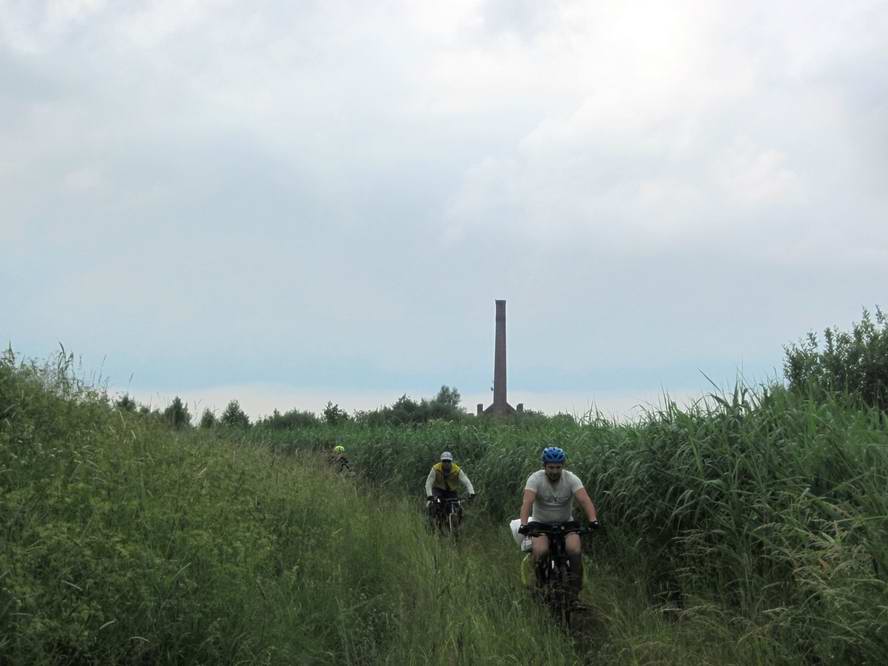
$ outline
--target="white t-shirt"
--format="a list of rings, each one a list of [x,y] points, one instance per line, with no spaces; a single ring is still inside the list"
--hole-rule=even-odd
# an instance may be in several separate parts
[[[538,470],[529,477],[526,483],[525,490],[530,490],[536,493],[532,510],[532,518],[537,521],[544,522],[566,522],[572,520],[572,511],[573,499],[576,492],[584,487],[582,482],[576,475],[569,471],[563,469],[560,480],[553,485],[545,474],[545,470]]]

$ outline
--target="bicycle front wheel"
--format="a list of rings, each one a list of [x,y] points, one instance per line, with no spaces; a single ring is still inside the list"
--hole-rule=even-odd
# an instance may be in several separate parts
[[[570,625],[570,617],[572,606],[572,592],[570,584],[571,579],[570,576],[569,567],[566,562],[562,562],[553,572],[555,574],[551,589],[552,595],[552,608],[556,617],[564,627],[569,629]]]
[[[455,537],[458,529],[459,524],[459,520],[458,515],[454,512],[448,513],[448,519],[447,524],[449,533]]]

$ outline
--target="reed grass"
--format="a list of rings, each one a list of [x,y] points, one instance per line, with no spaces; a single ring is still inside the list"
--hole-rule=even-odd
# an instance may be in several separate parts
[[[177,433],[148,417],[114,410],[101,394],[54,383],[55,369],[14,366],[8,358],[0,367],[0,511],[5,518],[0,545],[0,662],[13,664],[150,663],[351,664],[576,663],[574,648],[509,576],[501,576],[484,557],[460,552],[426,533],[422,516],[409,499],[367,491],[330,473],[312,454],[286,455],[200,431]]]
[[[453,451],[479,491],[479,503],[495,521],[517,516],[524,479],[538,467],[539,451],[552,443],[567,448],[570,468],[582,477],[608,529],[591,554],[615,566],[635,566],[645,581],[649,602],[694,617],[721,617],[773,657],[772,645],[782,645],[787,659],[824,663],[880,663],[888,652],[888,420],[878,409],[863,407],[843,395],[816,399],[772,385],[753,390],[739,385],[732,394],[710,396],[685,410],[669,402],[632,424],[615,424],[595,418],[572,425],[499,423],[483,420],[399,428],[343,426],[335,430],[309,429],[282,434],[275,439],[258,430],[251,436],[281,451],[322,449],[334,440],[344,443],[358,470],[391,491],[420,494],[426,471],[442,450]]]
[[[76,378],[70,356],[46,364],[18,363],[6,353],[0,363],[0,662],[13,664],[136,663],[428,664],[481,663],[747,664],[882,663],[888,651],[888,538],[888,433],[884,415],[840,398],[816,401],[778,388],[738,389],[683,410],[669,403],[633,424],[615,424],[602,420],[507,423],[478,420],[407,427],[315,426],[287,431],[213,429],[173,431],[154,418],[114,408],[104,394]],[[523,481],[537,467],[540,448],[555,443],[568,449],[569,467],[582,476],[607,528],[587,542],[586,615],[572,638],[564,634],[518,584],[519,554],[506,531],[506,520],[517,515]],[[453,450],[479,490],[462,543],[457,547],[425,534],[420,508],[425,474],[443,449]],[[358,482],[329,475],[318,454],[342,442],[361,477]]]

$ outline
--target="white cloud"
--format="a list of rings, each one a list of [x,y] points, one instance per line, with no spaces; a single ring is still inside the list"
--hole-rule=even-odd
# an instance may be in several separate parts
[[[101,170],[95,166],[87,165],[82,167],[76,168],[70,171],[63,176],[63,186],[68,189],[74,192],[85,192],[96,191],[102,188],[105,182],[105,177]]]
[[[772,149],[759,149],[746,141],[740,140],[728,150],[723,161],[715,167],[719,170],[718,180],[728,196],[728,201],[735,204],[780,204],[803,203],[805,198],[802,182],[798,174],[787,166],[787,157],[783,152]]]
[[[31,56],[41,55],[60,47],[74,33],[85,30],[105,12],[107,4],[107,0],[11,0],[0,4],[0,43],[15,51]]]
[[[155,0],[144,4],[135,11],[122,17],[115,26],[115,31],[119,30],[121,38],[141,49],[151,49],[160,47],[167,38],[181,32],[207,26],[214,14],[223,15],[231,10],[232,4],[229,0]]]
[[[407,376],[411,370],[476,366],[477,330],[488,331],[484,304],[502,295],[524,308],[522,359],[537,354],[541,368],[590,370],[604,364],[654,364],[657,356],[765,356],[810,327],[811,316],[832,324],[880,298],[888,243],[884,108],[888,14],[883,3],[767,3],[479,2],[420,3],[171,1],[130,3],[78,2],[0,3],[0,230],[19,250],[1,270],[19,281],[12,338],[83,340],[101,354],[136,345],[152,358],[181,342],[183,373],[206,373],[187,358],[237,358],[257,374],[285,358],[296,368],[350,358]]]

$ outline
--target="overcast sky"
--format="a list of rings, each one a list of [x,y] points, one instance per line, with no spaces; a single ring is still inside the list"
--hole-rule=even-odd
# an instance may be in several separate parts
[[[550,411],[582,412],[593,403],[615,414],[663,393],[689,398],[712,389],[705,376],[730,387],[740,371],[752,384],[780,374],[784,345],[830,325],[848,329],[865,307],[886,306],[888,255],[888,2],[663,2],[510,0],[423,2],[173,0],[153,2],[0,0],[0,340],[27,357],[48,358],[61,343],[110,388],[162,406],[177,392],[195,407],[221,409],[234,397],[254,416],[295,407],[317,410],[330,399],[350,411],[391,403],[402,394],[431,397],[443,383],[460,389],[468,408],[491,398],[495,298],[507,299],[510,402]]]

